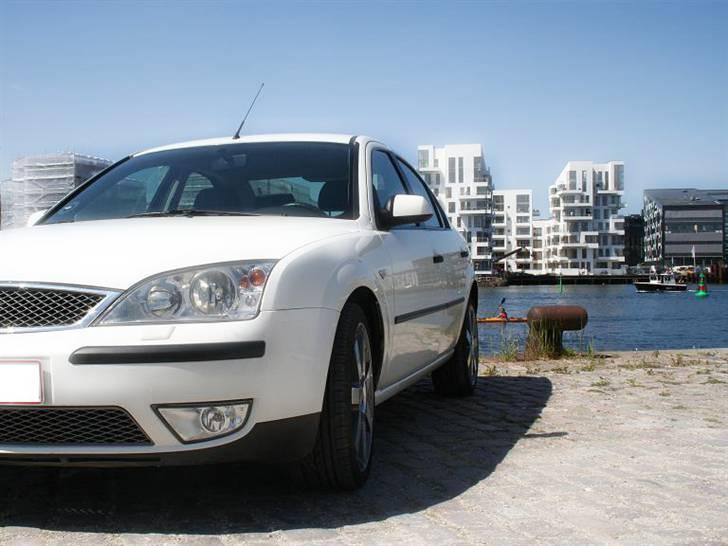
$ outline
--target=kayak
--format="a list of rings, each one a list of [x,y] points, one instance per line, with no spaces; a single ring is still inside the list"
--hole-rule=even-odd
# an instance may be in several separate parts
[[[496,317],[488,317],[486,318],[478,318],[478,323],[520,323],[527,322],[527,317],[512,317],[507,319]]]

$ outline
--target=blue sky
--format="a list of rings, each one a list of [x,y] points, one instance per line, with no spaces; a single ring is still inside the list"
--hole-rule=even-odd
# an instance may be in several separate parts
[[[260,81],[267,85],[248,123],[246,132],[331,131],[373,135],[414,160],[417,144],[482,142],[497,188],[533,188],[537,205],[545,209],[547,188],[569,159],[624,160],[627,211],[639,211],[644,188],[677,186],[728,187],[728,2],[359,2],[296,3],[288,2],[19,2],[0,0],[0,177],[7,177],[14,157],[68,149],[114,159],[143,148],[176,141],[232,134]]]

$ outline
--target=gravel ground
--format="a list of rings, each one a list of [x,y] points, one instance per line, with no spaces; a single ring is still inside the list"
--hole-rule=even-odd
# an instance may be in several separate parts
[[[728,544],[728,350],[651,353],[617,353],[532,363],[484,361],[481,380],[475,397],[453,400],[436,397],[426,380],[378,408],[376,463],[368,486],[350,495],[297,491],[277,468],[241,466],[181,469],[67,470],[0,468],[0,544],[232,544],[236,543],[407,544]]]

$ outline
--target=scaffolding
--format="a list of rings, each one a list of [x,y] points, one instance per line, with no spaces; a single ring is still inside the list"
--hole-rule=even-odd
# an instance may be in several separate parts
[[[53,154],[33,156],[16,160],[13,164],[12,179],[0,182],[0,229],[9,229],[25,226],[29,218],[34,212],[49,209],[73,189],[95,174],[107,167],[111,162],[107,160],[75,153]]]

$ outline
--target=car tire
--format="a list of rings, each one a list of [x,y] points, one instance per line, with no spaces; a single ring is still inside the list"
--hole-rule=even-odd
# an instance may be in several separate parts
[[[441,367],[432,373],[432,380],[435,391],[439,394],[447,396],[466,396],[473,393],[477,384],[479,369],[479,347],[477,314],[473,302],[469,300],[460,334],[452,358]]]
[[[296,473],[303,485],[311,488],[335,490],[353,490],[364,484],[370,472],[373,443],[375,381],[374,354],[371,341],[371,330],[365,314],[358,304],[347,304],[341,314],[335,337],[324,396],[323,405],[318,435],[313,451],[299,466]]]

